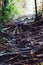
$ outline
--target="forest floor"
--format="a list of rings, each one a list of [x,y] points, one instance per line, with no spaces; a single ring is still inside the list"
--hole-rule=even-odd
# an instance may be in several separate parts
[[[34,21],[34,19],[33,18],[29,19],[26,15],[25,17],[20,17],[10,22],[10,24],[2,24],[2,30],[0,32],[0,65],[36,65],[37,63],[37,65],[41,63],[43,60],[43,18],[40,18]]]

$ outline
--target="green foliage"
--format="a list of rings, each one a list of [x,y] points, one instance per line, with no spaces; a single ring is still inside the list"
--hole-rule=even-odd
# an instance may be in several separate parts
[[[4,6],[4,12],[3,10],[4,14],[4,18],[3,18],[5,22],[7,21],[8,22],[13,16],[17,16],[15,17],[22,15],[24,12],[24,10],[21,5],[19,5],[20,2],[21,4],[23,0],[8,0],[7,4],[8,5]]]
[[[4,22],[9,22],[11,18],[20,16],[24,14],[27,14],[26,11],[27,8],[25,6],[26,5],[26,1],[25,0],[6,0],[7,1],[5,6],[3,6],[3,12],[4,12],[4,15],[3,16],[0,15],[0,18],[4,20]],[[41,10],[38,10],[38,14],[42,14]],[[29,5],[30,6],[30,5]],[[31,7],[30,8],[31,8]],[[28,12],[28,11],[27,12]]]
[[[42,15],[42,10],[38,10],[38,14]]]
[[[2,11],[0,9],[0,21],[1,23],[2,15]]]
[[[42,15],[42,9],[40,5],[38,11],[37,9],[37,14],[40,15]]]
[[[2,31],[2,28],[3,30],[1,23],[0,25],[0,31]]]

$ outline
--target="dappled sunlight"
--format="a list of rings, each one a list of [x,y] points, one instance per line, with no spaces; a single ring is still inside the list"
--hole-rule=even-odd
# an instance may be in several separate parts
[[[25,0],[26,2],[26,13],[24,14],[32,14],[30,15],[35,14],[35,5],[34,0]]]
[[[21,1],[17,3],[15,3],[18,7],[19,9],[20,7],[20,12],[22,12],[21,16],[22,15],[26,15],[30,14],[31,15],[35,14],[35,1],[33,0],[24,0],[22,1]],[[41,0],[37,0],[37,10],[42,10],[41,5],[42,7],[42,2],[41,4],[42,1]],[[24,11],[24,12],[23,13],[23,11]]]

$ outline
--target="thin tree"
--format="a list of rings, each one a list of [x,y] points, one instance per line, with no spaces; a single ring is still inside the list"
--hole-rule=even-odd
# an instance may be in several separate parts
[[[36,18],[37,20],[37,1],[35,0],[35,6]]]

